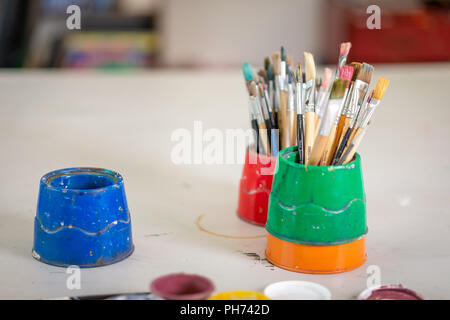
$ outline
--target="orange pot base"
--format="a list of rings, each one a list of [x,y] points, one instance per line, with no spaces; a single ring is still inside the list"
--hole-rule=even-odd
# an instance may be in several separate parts
[[[345,272],[356,268],[362,265],[366,261],[365,242],[365,237],[352,242],[338,245],[319,246],[313,245],[306,245],[289,242],[268,234],[266,252],[266,259],[276,266],[293,272],[320,274],[328,274]]]

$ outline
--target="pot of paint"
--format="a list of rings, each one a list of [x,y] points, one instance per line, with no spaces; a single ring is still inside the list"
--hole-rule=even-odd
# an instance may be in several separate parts
[[[263,226],[266,224],[269,195],[271,190],[273,175],[277,158],[263,155],[256,153],[252,148],[248,148],[246,154],[239,190],[239,197],[237,213],[240,218],[247,222],[258,225]]]
[[[313,282],[303,281],[282,281],[271,284],[264,289],[264,295],[273,300],[331,300],[331,294],[329,290],[325,287],[319,284]]]
[[[269,199],[268,217],[266,227],[268,234],[266,254],[267,259],[275,265],[288,270],[307,273],[336,273],[351,270],[363,264],[366,258],[365,250],[366,220],[365,197],[362,177],[360,156],[356,154],[354,160],[348,164],[337,166],[306,166],[296,162],[297,154],[296,147],[290,147],[280,151],[275,172],[272,188]]]
[[[422,296],[410,289],[405,288],[401,285],[379,285],[381,286],[376,286],[366,289],[358,295],[358,300],[425,300]]]
[[[268,297],[263,294],[259,292],[250,291],[238,290],[233,290],[235,291],[230,291],[218,293],[208,299],[209,300],[270,300]]]
[[[134,248],[132,240],[131,221],[126,198],[123,178],[119,173],[105,169],[95,168],[70,168],[53,171],[45,175],[41,178],[34,228],[34,245],[32,253],[33,257],[42,262],[57,266],[65,266],[76,265],[80,267],[95,267],[107,265],[123,260],[133,252]]]
[[[171,274],[160,277],[154,280],[150,285],[150,289],[153,294],[166,300],[202,300],[206,299],[211,295],[215,288],[211,280],[203,276],[192,274],[178,273],[176,274]]]

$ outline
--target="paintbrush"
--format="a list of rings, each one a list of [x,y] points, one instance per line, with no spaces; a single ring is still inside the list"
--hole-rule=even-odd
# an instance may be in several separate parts
[[[332,73],[332,70],[328,68],[325,68],[323,78],[320,84],[320,87],[317,96],[315,107],[315,118],[316,116],[315,127],[316,129],[315,134],[317,134],[318,130],[320,127],[321,121],[324,114],[326,104],[328,96],[329,96],[329,90]]]
[[[247,91],[249,95],[249,113],[251,125],[252,128],[254,133],[255,144],[253,147],[257,146],[256,147],[256,153],[259,153],[259,130],[253,103],[252,101],[250,89],[250,82],[253,81],[253,72],[251,67],[249,63],[248,62],[244,62],[242,66],[243,75],[245,80],[246,86]]]
[[[274,91],[275,93],[275,85],[273,67],[272,65],[269,65],[267,70],[268,82],[268,91],[269,99],[272,111],[272,118],[271,116],[272,122],[272,126],[274,129],[278,128],[278,121],[276,117],[276,105],[275,96]]]
[[[369,84],[370,84],[373,72],[373,66],[367,63],[363,63],[354,84],[355,88],[354,90],[354,94],[357,94],[358,98],[357,105],[357,110],[356,115],[353,120],[353,125],[351,122],[352,132],[349,138],[350,143],[354,135],[354,129],[356,129],[355,125],[358,118],[366,95],[368,90]]]
[[[274,154],[274,150],[277,150],[278,146],[277,148],[278,143],[273,139],[274,130],[272,126],[272,112],[268,98],[267,88],[266,90],[265,88],[265,84],[263,79],[262,82],[258,84],[258,89],[259,93],[260,103],[264,112],[263,111],[264,116],[264,120],[266,125],[269,142],[269,145],[271,150],[271,154]]]
[[[286,61],[282,59],[285,58],[284,48],[282,46],[281,50],[282,54],[280,64],[280,75],[278,78],[277,86],[279,86],[280,100],[279,98],[280,104],[280,109],[278,117],[278,124],[280,136],[280,148],[283,149],[289,146],[289,134],[287,120],[288,96],[288,90],[286,74]]]
[[[295,83],[295,75],[290,68],[288,75],[288,109],[287,111],[289,139],[289,146],[297,145],[297,139],[296,120],[295,93],[296,84]]]
[[[270,155],[270,148],[268,140],[267,129],[264,119],[263,109],[260,104],[258,90],[257,85],[255,81],[251,81],[250,86],[251,100],[254,107],[257,122],[259,130],[259,136],[262,147],[261,148],[261,153],[266,155]]]
[[[338,161],[337,165],[347,164],[348,163],[352,160],[356,151],[360,144],[362,139],[367,131],[367,127],[365,127],[365,128],[361,130],[356,134],[354,139],[350,145],[342,156],[342,158]]]
[[[349,91],[345,98],[344,107],[339,120],[337,131],[337,136],[339,137],[338,146],[340,145],[345,134],[350,125],[350,123],[356,111],[353,107],[354,105],[356,108],[356,104],[350,103],[353,95],[353,91],[354,83],[358,74],[362,64],[358,62],[353,62],[350,64],[354,69],[350,85]]]
[[[345,90],[344,96],[341,107],[335,120],[325,149],[323,158],[321,161],[321,165],[330,165],[332,161],[338,145],[339,138],[341,134],[341,131],[338,131],[338,124],[340,119],[339,115],[340,115],[346,98],[348,93],[349,87],[352,77],[354,70],[352,66],[342,66],[339,72],[339,78],[342,80],[347,81],[347,86]]]
[[[314,112],[315,108],[314,101],[314,91],[316,72],[315,67],[314,58],[312,54],[304,51],[305,66],[306,70],[305,77],[305,81],[303,84],[304,97],[303,102],[305,106],[304,108],[305,112],[305,130],[304,134],[305,152],[305,163],[308,164],[311,162],[309,160],[314,142],[315,136],[315,119]]]
[[[274,79],[273,83],[274,87],[274,101],[273,108],[275,112],[274,120],[277,127],[279,130],[280,106],[280,95],[281,75],[280,76],[281,68],[281,56],[279,52],[275,52],[272,57],[273,67],[273,73]]]
[[[303,109],[302,97],[303,99],[302,90],[302,77],[301,62],[298,62],[296,73],[296,89],[295,93],[296,97],[295,102],[296,102],[297,124],[297,146],[299,163],[304,165],[304,139],[303,116],[303,112],[302,107]]]
[[[373,66],[367,63],[363,63],[357,75],[352,88],[351,92],[349,109],[352,113],[350,124],[348,128],[345,132],[343,137],[337,149],[337,151],[334,157],[332,164],[337,163],[337,161],[345,151],[345,148],[350,145],[355,133],[354,129],[357,118],[365,97],[367,93],[368,87],[372,77],[373,71]]]
[[[337,117],[341,107],[347,85],[347,81],[339,79],[334,81],[327,107],[323,118],[321,124],[317,137],[315,139],[311,154],[308,162],[306,163],[309,165],[318,165],[322,157],[330,134],[333,126],[334,121]]]
[[[388,86],[389,82],[387,78],[380,77],[377,82],[376,88],[373,91],[373,95],[371,99],[365,105],[361,110],[359,116],[357,120],[356,125],[357,130],[360,128],[365,128],[373,115],[377,107],[380,103],[383,96]]]
[[[273,129],[275,128],[274,123],[273,115],[273,111],[270,98],[269,96],[267,83],[263,80],[258,86],[260,86],[260,91],[261,99],[264,100],[264,105],[266,108],[269,120],[270,126],[268,126],[268,128]]]
[[[335,74],[335,78],[336,80],[339,76],[339,73],[341,69],[346,63],[347,57],[351,48],[351,44],[350,42],[340,43],[340,51],[339,55],[337,68]]]
[[[380,103],[383,96],[388,86],[389,82],[387,78],[380,77],[377,82],[376,88],[372,91],[365,105],[361,108],[355,127],[356,127],[354,137],[351,144],[344,152],[341,158],[339,159],[338,164],[343,164],[347,163],[351,161],[363,137],[371,119],[377,107]]]

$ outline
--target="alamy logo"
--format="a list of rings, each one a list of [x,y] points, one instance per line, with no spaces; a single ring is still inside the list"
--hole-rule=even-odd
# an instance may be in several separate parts
[[[381,29],[381,10],[379,6],[375,5],[371,5],[367,7],[366,12],[368,14],[372,14],[367,18],[366,23],[367,28],[371,30],[374,29]]]
[[[371,265],[367,267],[366,272],[368,276],[366,282],[367,288],[370,288],[376,286],[380,286],[381,284],[381,270],[379,266],[375,265]]]
[[[75,29],[80,30],[81,28],[81,10],[79,6],[77,5],[71,5],[67,7],[66,13],[71,15],[66,19],[66,25],[69,30],[73,30]]]
[[[81,289],[81,272],[79,266],[73,265],[72,265],[68,267],[67,266],[66,273],[71,275],[66,279],[66,285],[67,289],[72,290],[77,289],[77,290]]]

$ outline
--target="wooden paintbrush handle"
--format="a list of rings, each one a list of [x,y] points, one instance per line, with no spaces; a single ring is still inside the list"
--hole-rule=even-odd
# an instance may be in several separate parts
[[[281,92],[280,90],[280,105],[279,124],[280,136],[281,144],[281,148],[283,149],[289,146],[289,133],[287,125],[287,92],[282,90]]]
[[[289,129],[289,133],[290,137],[289,138],[289,142],[290,146],[292,146],[297,145],[297,141],[296,122],[296,112],[293,110],[289,110],[288,113]]]
[[[315,137],[314,145],[311,152],[309,160],[308,165],[319,165],[322,156],[328,140],[328,138],[329,137],[318,134],[316,138]]]
[[[344,137],[347,130],[350,126],[351,120],[351,118],[345,117],[345,118],[341,133],[339,136],[338,146],[339,145],[340,145]]]
[[[353,141],[356,135],[363,129],[359,128],[356,128],[358,129],[352,129],[350,133],[349,139],[348,140],[347,145],[344,150],[341,157],[343,161],[344,160],[346,159],[345,155],[349,153],[351,148],[353,144]]]
[[[314,135],[315,137],[318,133],[318,131],[320,127],[322,119],[320,116],[315,113],[314,112],[314,116],[315,122],[314,120],[315,126],[315,131]]]
[[[323,153],[322,159],[320,163],[320,165],[327,165],[331,164],[332,158],[334,154],[335,148],[335,144],[337,144],[336,138],[337,130],[337,126],[335,123],[332,128],[329,136],[327,140],[327,143],[325,149]]]
[[[360,131],[357,136],[356,136],[351,148],[346,158],[345,158],[343,163],[346,164],[352,161],[354,156],[366,132],[366,130],[361,130],[363,129],[359,128]]]
[[[338,125],[337,128],[336,135],[338,138],[339,141],[343,133],[345,133],[344,129],[346,117],[345,115],[341,115],[339,119]]]
[[[314,112],[306,112],[305,115],[305,128],[304,139],[305,151],[304,149],[305,155],[305,163],[307,164],[311,164],[309,160],[313,148],[315,135],[315,129]]]

